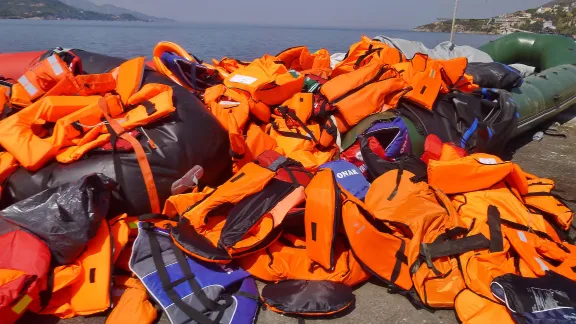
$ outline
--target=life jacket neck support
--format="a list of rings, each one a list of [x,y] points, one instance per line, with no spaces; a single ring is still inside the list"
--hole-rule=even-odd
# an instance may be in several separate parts
[[[135,241],[130,261],[130,268],[140,279],[148,291],[164,310],[172,323],[188,323],[192,321],[202,324],[210,324],[223,323],[231,324],[240,323],[252,323],[255,319],[258,307],[258,291],[254,280],[243,270],[229,266],[222,266],[204,263],[188,257],[171,241],[168,231],[156,227],[150,223],[140,222],[138,226],[138,236]]]

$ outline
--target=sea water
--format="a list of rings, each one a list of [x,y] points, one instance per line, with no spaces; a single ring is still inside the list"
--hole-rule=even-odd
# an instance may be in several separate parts
[[[228,25],[224,24],[164,23],[75,21],[0,20],[0,52],[11,52],[45,50],[57,47],[82,49],[109,55],[127,58],[138,56],[152,56],[152,50],[159,41],[174,41],[199,58],[204,60],[228,56],[243,60],[251,60],[266,53],[275,54],[287,48],[305,44],[312,51],[322,48],[328,49],[330,53],[345,52],[351,44],[359,41],[362,34],[371,37],[381,35],[423,42],[428,47],[433,47],[441,42],[449,40],[450,35],[443,33],[430,33],[380,29],[348,29]],[[498,36],[463,34],[457,34],[455,40],[458,45],[470,45],[476,47],[496,38]]]

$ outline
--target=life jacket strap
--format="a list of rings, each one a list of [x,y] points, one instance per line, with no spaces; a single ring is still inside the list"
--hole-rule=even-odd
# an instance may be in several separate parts
[[[108,123],[107,127],[112,137],[116,136],[125,140],[131,144],[134,150],[144,181],[146,187],[152,213],[160,213],[160,202],[153,174],[145,152],[142,146],[138,140],[128,133],[126,131],[115,119],[111,118],[107,112],[108,108],[106,97],[99,100],[99,106],[103,115]],[[115,147],[115,139],[112,146]]]
[[[219,318],[222,318],[225,309],[218,303],[208,298],[196,280],[194,275],[191,271],[190,267],[183,252],[172,243],[171,248],[182,271],[184,277],[174,282],[171,281],[163,260],[160,245],[153,230],[148,230],[149,243],[153,261],[161,282],[163,289],[174,304],[176,306],[189,317],[200,324],[212,324],[219,323],[219,319],[212,320],[203,313],[187,304],[186,304],[174,289],[178,285],[187,282],[194,293],[203,306],[212,311],[220,311]]]
[[[408,260],[406,254],[405,255],[406,242],[402,239],[400,247],[395,256],[396,257],[396,261],[391,275],[390,282],[395,283],[399,277],[401,270],[402,264],[408,264]]]

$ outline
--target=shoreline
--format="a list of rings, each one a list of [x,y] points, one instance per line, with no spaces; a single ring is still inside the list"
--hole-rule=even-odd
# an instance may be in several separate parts
[[[455,34],[465,34],[484,35],[503,35],[505,34],[499,33],[489,33],[477,31],[456,31]],[[414,32],[431,33],[450,33],[450,31],[446,32],[442,31],[426,30],[420,29],[411,29],[410,31]]]

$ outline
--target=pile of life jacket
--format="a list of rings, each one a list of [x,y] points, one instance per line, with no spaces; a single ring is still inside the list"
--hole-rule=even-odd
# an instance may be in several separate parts
[[[15,80],[5,80],[0,85],[0,95],[3,113],[0,117],[0,178],[3,191],[2,207],[30,197],[48,188],[78,180],[91,173],[100,172],[116,180],[122,188],[122,194],[126,201],[126,211],[134,215],[150,212],[159,212],[164,201],[170,194],[170,185],[196,164],[205,165],[204,182],[211,185],[219,184],[231,174],[231,161],[220,157],[228,152],[227,134],[193,94],[146,66],[145,56],[126,60],[78,50],[57,50],[45,52],[27,67],[22,65],[23,75]],[[181,140],[211,131],[212,144],[209,148],[193,142]]]
[[[0,178],[14,198],[14,181],[28,177],[50,178],[56,171],[97,158],[96,152],[107,152],[120,162],[119,153],[129,151],[143,181],[134,187],[122,176],[109,177],[105,167],[69,181],[42,181],[41,190],[13,202],[0,211],[0,239],[9,247],[0,254],[0,314],[12,324],[27,311],[66,318],[96,314],[111,310],[106,323],[153,323],[161,310],[172,323],[229,324],[255,323],[261,305],[275,312],[300,317],[333,315],[354,306],[353,288],[373,277],[394,293],[407,297],[417,308],[454,309],[463,324],[485,323],[495,319],[508,323],[531,323],[574,316],[573,288],[576,281],[576,249],[568,234],[575,215],[554,192],[554,181],[526,173],[519,166],[489,153],[500,153],[516,125],[517,108],[509,92],[491,84],[497,79],[468,67],[467,59],[435,60],[418,53],[409,61],[400,50],[363,36],[334,67],[325,48],[312,53],[303,45],[247,62],[229,58],[204,62],[174,43],[160,42],[154,50],[153,71],[148,70],[144,57],[129,60],[104,73],[86,73],[85,61],[73,51],[52,51],[16,81],[0,85],[0,101],[5,107],[0,126]],[[168,143],[157,144],[144,129],[165,121],[170,124],[195,115],[195,126],[215,129],[204,139],[175,137],[195,148],[191,151],[220,156],[215,166],[188,151],[176,153],[175,168],[167,157]],[[203,110],[190,114],[182,103],[185,95],[204,103]],[[161,74],[157,82],[144,82],[149,73]],[[506,89],[522,83],[511,75]],[[466,70],[483,77],[481,87]],[[195,168],[177,160],[202,161]],[[269,282],[260,292],[254,279]],[[508,73],[500,65],[496,74]],[[27,253],[16,253],[25,244]],[[132,209],[134,203],[147,206]],[[539,298],[555,303],[533,301]]]

